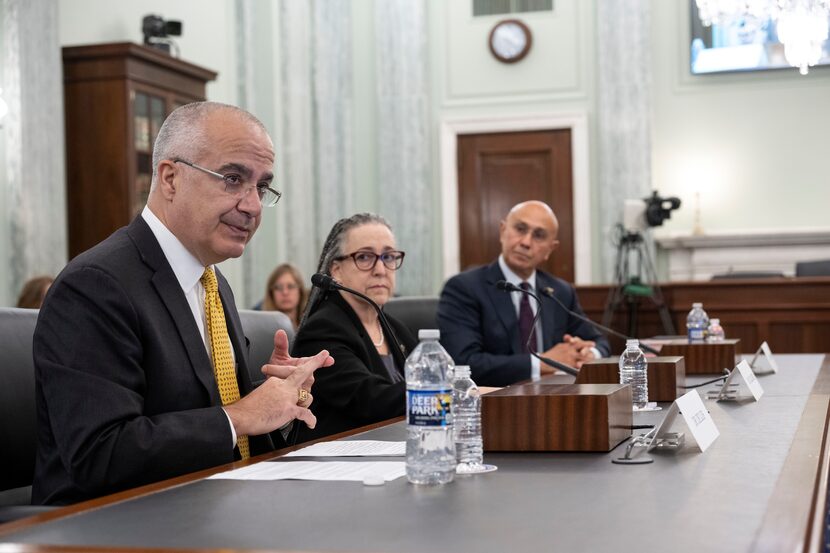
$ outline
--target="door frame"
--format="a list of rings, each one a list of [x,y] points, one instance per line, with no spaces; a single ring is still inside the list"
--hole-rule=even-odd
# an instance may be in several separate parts
[[[591,218],[589,148],[587,114],[583,112],[549,113],[495,117],[447,118],[442,120],[440,127],[441,186],[443,241],[442,246],[443,276],[444,280],[460,272],[460,258],[458,218],[458,182],[457,139],[459,135],[487,133],[569,129],[571,133],[573,188],[573,222],[579,221],[579,232],[574,224],[574,266],[575,284],[589,284],[592,280],[592,247],[593,227]]]

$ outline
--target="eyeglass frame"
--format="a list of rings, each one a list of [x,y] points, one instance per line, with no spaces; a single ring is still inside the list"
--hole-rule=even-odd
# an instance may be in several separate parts
[[[225,193],[237,197],[240,202],[252,190],[257,190],[260,203],[263,207],[273,207],[278,203],[282,196],[281,192],[264,183],[258,183],[252,186],[246,188],[244,192],[240,195],[228,191],[229,184],[226,179],[231,176],[235,176],[241,179],[243,178],[236,173],[229,173],[224,175],[183,159],[179,158],[172,158],[173,163],[182,163],[188,166],[220,179],[225,183]],[[275,196],[274,202],[266,203],[262,201],[264,196],[260,198],[259,191],[270,192]]]
[[[405,255],[405,251],[395,250],[389,250],[382,253],[378,254],[370,250],[359,250],[352,253],[339,256],[334,258],[333,261],[341,262],[348,258],[352,259],[357,269],[361,271],[368,272],[374,270],[379,260],[384,256],[391,254],[401,254],[395,267],[390,267],[386,262],[382,262],[384,266],[387,270],[394,271],[398,270],[402,265]],[[360,254],[366,254],[374,256],[374,260],[370,266],[366,268],[361,268],[357,261],[356,256]]]

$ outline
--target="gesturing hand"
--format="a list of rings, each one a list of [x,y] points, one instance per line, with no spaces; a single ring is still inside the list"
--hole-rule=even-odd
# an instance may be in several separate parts
[[[284,330],[280,329],[275,333],[274,340],[274,349],[267,365],[262,366],[263,374],[280,378],[286,378],[294,372],[295,368],[325,353],[326,356],[319,367],[328,367],[334,364],[334,360],[325,349],[313,357],[306,357],[294,358],[289,354],[288,337]],[[307,380],[303,382],[301,387],[310,392],[314,379],[312,373]]]
[[[312,429],[316,424],[316,417],[308,408],[312,400],[311,394],[299,405],[299,392],[309,382],[313,382],[313,373],[318,368],[331,365],[333,361],[325,350],[312,357],[303,358],[303,362],[293,366],[279,365],[267,365],[262,369],[267,375],[266,368],[273,368],[275,372],[288,371],[285,377],[271,376],[251,393],[233,404],[225,406],[225,410],[230,418],[238,435],[258,435],[267,433],[283,426],[294,419],[302,420]]]

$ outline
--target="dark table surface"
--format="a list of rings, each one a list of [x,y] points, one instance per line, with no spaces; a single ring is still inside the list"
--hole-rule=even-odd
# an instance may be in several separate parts
[[[699,389],[721,435],[705,453],[701,453],[687,431],[687,444],[678,452],[653,452],[654,463],[634,466],[612,464],[611,459],[623,455],[625,443],[609,453],[503,453],[486,455],[486,461],[500,467],[494,474],[460,477],[444,487],[412,486],[403,478],[375,487],[352,482],[202,480],[37,525],[0,536],[2,542],[127,547],[266,549],[332,551],[474,551],[478,552],[533,551],[748,551],[757,535],[824,357],[820,355],[778,355],[780,374],[758,377],[766,393],[759,402],[719,403],[705,400],[705,388]],[[396,423],[348,439],[405,440],[405,425]],[[655,424],[664,416],[662,412],[635,414],[634,424]],[[674,427],[686,431],[681,416]],[[689,383],[708,379],[695,377]]]

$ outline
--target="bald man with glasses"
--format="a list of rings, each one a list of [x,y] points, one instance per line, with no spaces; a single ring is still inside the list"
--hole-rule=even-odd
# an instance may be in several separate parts
[[[284,434],[297,419],[313,428],[317,420],[309,409],[314,370],[334,364],[326,350],[298,360],[289,356],[286,333],[278,331],[264,384],[253,390],[247,366],[247,347],[232,292],[215,264],[241,255],[260,224],[263,208],[275,206],[281,195],[273,186],[273,143],[262,125],[252,114],[228,105],[204,102],[185,105],[172,112],[161,127],[153,151],[153,180],[146,208],[132,223],[71,261],[55,280],[41,310],[34,337],[38,428],[38,446],[32,496],[35,504],[69,504],[256,455],[285,445]]]

